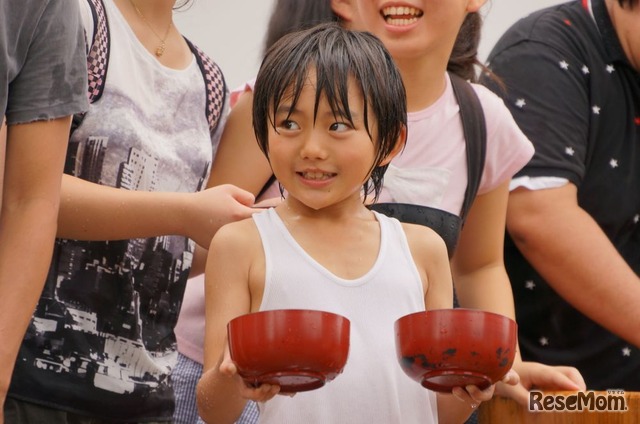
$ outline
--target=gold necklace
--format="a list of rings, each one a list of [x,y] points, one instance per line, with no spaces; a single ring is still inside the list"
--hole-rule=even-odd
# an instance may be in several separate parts
[[[169,23],[165,32],[164,37],[161,37],[154,29],[150,23],[146,18],[141,12],[133,0],[129,0],[132,6],[135,10],[138,16],[139,16],[152,32],[160,41],[160,45],[156,48],[155,53],[156,57],[160,57],[164,54],[166,46],[166,40],[169,34],[169,32],[172,26],[172,22]]]

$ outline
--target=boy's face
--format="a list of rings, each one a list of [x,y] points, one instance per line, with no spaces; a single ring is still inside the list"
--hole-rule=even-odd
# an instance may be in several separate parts
[[[314,119],[314,106],[316,93],[315,72],[310,72],[307,81],[293,110],[289,114],[291,107],[291,99],[285,98],[275,113],[275,129],[269,125],[269,157],[275,176],[291,197],[311,208],[316,210],[328,207],[354,199],[361,204],[361,191],[363,183],[368,179],[375,156],[374,144],[365,128],[363,98],[360,92],[354,88],[356,83],[350,83],[348,97],[354,126],[346,118],[335,116],[323,95],[320,100],[317,113]],[[369,126],[374,132],[375,128],[373,117],[369,115]]]

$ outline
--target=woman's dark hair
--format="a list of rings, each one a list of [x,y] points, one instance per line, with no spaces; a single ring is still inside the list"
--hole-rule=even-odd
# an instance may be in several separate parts
[[[264,49],[265,53],[278,39],[291,32],[309,28],[319,23],[334,22],[339,19],[332,11],[330,0],[276,0],[271,15],[268,25],[264,43]]]
[[[467,14],[459,31],[447,66],[447,70],[467,80],[476,81],[477,77],[477,68],[485,68],[478,59],[478,48],[480,41],[482,22],[482,16],[477,12],[473,12]]]
[[[349,85],[355,83],[362,94],[364,111],[364,125],[375,147],[376,155],[369,180],[364,183],[363,187],[366,194],[374,193],[376,200],[381,190],[383,177],[388,165],[379,165],[396,147],[403,130],[407,124],[406,93],[400,74],[389,53],[380,41],[370,33],[346,30],[336,23],[325,23],[314,27],[285,35],[278,40],[267,50],[256,79],[253,104],[253,127],[260,148],[268,158],[269,127],[276,128],[275,113],[284,101],[290,109],[289,114],[294,109],[311,72],[315,72],[316,88],[314,119],[321,101],[326,100],[335,116],[353,124],[348,97]],[[376,122],[370,122],[368,117],[373,117]]]
[[[451,54],[447,66],[447,70],[452,73],[472,82],[478,82],[480,73],[484,79],[489,79],[499,87],[505,89],[503,81],[478,59],[478,49],[481,37],[483,19],[479,12],[472,12],[467,14],[459,31]]]

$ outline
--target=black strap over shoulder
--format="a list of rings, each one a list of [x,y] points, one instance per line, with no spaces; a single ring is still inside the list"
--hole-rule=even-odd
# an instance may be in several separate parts
[[[483,173],[486,154],[486,142],[487,136],[485,118],[482,106],[478,97],[471,84],[453,73],[449,73],[452,84],[453,90],[460,108],[460,113],[466,145],[468,176],[468,182],[460,215],[464,223],[464,221],[472,205],[477,193]]]

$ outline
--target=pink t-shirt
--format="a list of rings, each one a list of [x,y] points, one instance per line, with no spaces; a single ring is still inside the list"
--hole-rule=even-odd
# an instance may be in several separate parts
[[[183,300],[182,308],[174,331],[176,336],[178,351],[183,355],[203,365],[204,359],[205,304],[204,291],[204,275],[200,275],[190,279],[187,283]]]
[[[462,124],[459,115],[459,109],[450,80],[446,78],[447,84],[444,93],[437,101],[426,109],[408,114],[408,140],[403,152],[394,158],[384,178],[384,186],[378,202],[391,202],[415,204],[440,209],[458,215],[461,209],[467,184],[466,143],[464,139]],[[517,125],[501,99],[483,86],[473,85],[483,106],[487,131],[487,147],[484,168],[478,195],[489,192],[508,180],[530,160],[534,152],[533,146]]]
[[[389,202],[408,203],[436,208],[458,215],[461,209],[467,184],[467,172],[465,142],[459,114],[459,107],[448,77],[444,93],[436,102],[424,110],[408,114],[408,141],[402,153],[393,159],[384,179],[384,187],[378,202]],[[484,171],[478,193],[480,195],[489,192],[508,180],[530,160],[534,152],[533,145],[521,131],[501,99],[483,86],[473,84],[483,106],[487,131],[487,146]],[[187,284],[184,301],[176,330],[178,350],[184,355],[202,364],[204,336],[204,285],[201,277],[197,277]],[[243,92],[253,90],[253,80],[231,93],[231,107]],[[271,190],[274,196],[279,196],[276,190]]]

